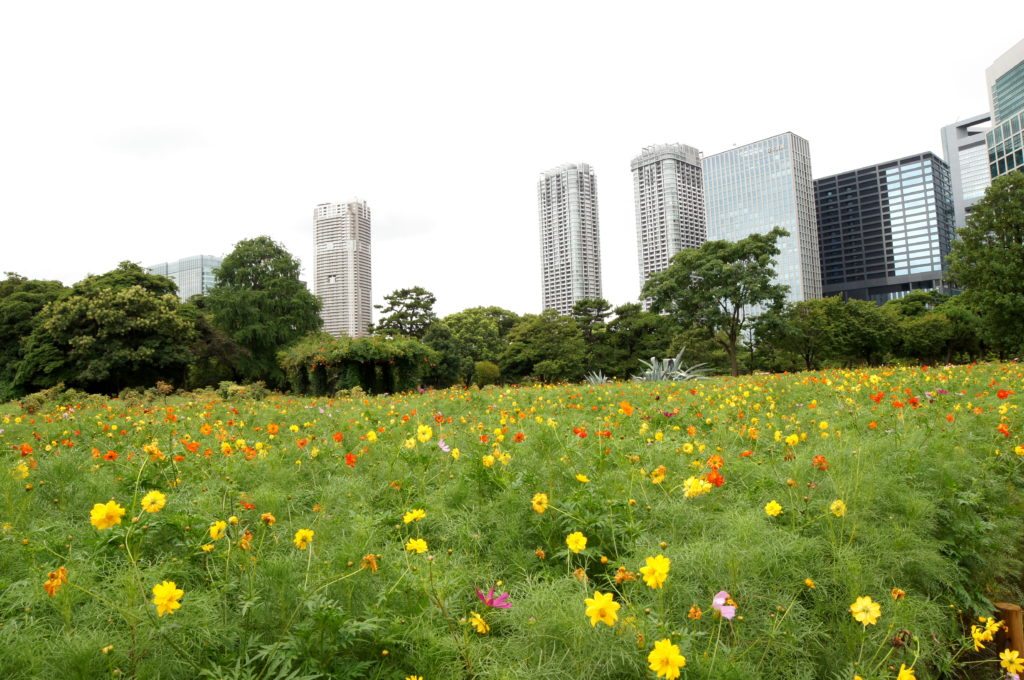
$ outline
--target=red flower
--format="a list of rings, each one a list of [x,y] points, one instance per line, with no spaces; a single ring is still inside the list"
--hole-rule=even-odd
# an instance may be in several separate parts
[[[876,394],[870,395],[871,400],[875,402],[876,404],[880,402],[884,396],[885,394],[886,393],[880,391]]]
[[[336,432],[333,434],[333,438],[335,442],[341,442],[343,439],[343,434],[339,432]]]
[[[814,467],[822,471],[828,470],[828,464],[825,456],[821,455],[817,455],[813,457],[812,464]]]
[[[741,455],[741,457],[748,457],[754,454],[754,451],[750,450],[745,450]]]
[[[717,469],[714,469],[705,476],[705,480],[711,484],[716,487],[720,487],[725,481],[723,476],[719,473]]]
[[[112,450],[108,450],[103,457],[104,459],[109,461],[116,460],[119,454]]]
[[[351,453],[347,453],[345,457],[345,462],[347,466],[354,468],[356,463],[356,456]]]
[[[1013,393],[1003,389],[1002,389],[997,392],[997,397],[1002,400],[1007,398]]]

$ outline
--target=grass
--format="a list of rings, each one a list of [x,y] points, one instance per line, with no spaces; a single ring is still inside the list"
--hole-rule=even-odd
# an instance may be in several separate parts
[[[469,678],[655,678],[647,659],[658,640],[669,639],[686,658],[683,678],[895,678],[902,664],[919,678],[1000,676],[995,640],[974,652],[969,626],[994,613],[993,601],[1020,601],[1024,463],[1016,426],[1021,369],[1014,363],[942,368],[888,368],[719,379],[694,383],[623,383],[459,390],[335,400],[276,395],[263,400],[223,400],[210,392],[128,403],[91,397],[26,412],[15,403],[0,407],[0,443],[9,473],[0,477],[0,665],[10,678]],[[583,601],[596,591],[613,594],[620,607],[614,626],[590,625]],[[90,524],[90,508],[111,499],[127,510],[122,522],[101,531]],[[179,610],[158,616],[151,590],[165,580],[184,590]],[[663,589],[647,587],[638,569],[657,554],[672,561]],[[880,604],[882,614],[872,626],[853,620],[849,606],[863,595]],[[688,499],[683,482],[712,474],[719,455],[723,484]],[[512,609],[488,608],[473,591],[509,591]],[[738,608],[732,621],[716,615],[711,598],[725,589]],[[142,512],[140,498],[154,488],[168,498],[160,512]],[[49,597],[43,583],[61,565],[69,580]],[[578,530],[588,538],[585,551],[570,552],[565,537]],[[292,542],[299,528],[315,531],[305,551]],[[229,521],[225,538],[212,539],[208,529],[214,521]],[[551,506],[539,514],[530,505],[536,493],[547,494]],[[480,635],[468,621],[475,611],[491,629]],[[405,549],[413,537],[428,542],[422,555]],[[404,514],[422,508],[425,518],[405,523]],[[783,506],[776,518],[764,512],[770,500]],[[830,509],[837,499],[847,506],[841,517]]]

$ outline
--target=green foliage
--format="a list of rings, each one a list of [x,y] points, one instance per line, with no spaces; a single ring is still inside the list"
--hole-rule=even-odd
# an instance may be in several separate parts
[[[437,317],[433,310],[436,297],[424,288],[417,286],[412,288],[400,289],[384,296],[386,305],[374,305],[376,309],[380,310],[382,317],[372,331],[377,335],[400,335],[422,339],[424,334]]]
[[[101,275],[92,275],[73,285],[71,290],[75,294],[95,294],[99,289],[110,288],[121,290],[137,286],[159,297],[166,295],[177,295],[177,286],[172,279],[161,275],[151,274],[136,263],[128,261],[122,261],[115,269]]]
[[[192,322],[181,310],[177,297],[171,293],[158,295],[138,285],[122,288],[101,285],[102,277],[96,277],[64,298],[50,303],[37,315],[32,331],[24,345],[24,357],[14,381],[22,390],[49,387],[61,382],[69,386],[102,393],[115,393],[128,386],[150,386],[158,380],[180,381],[192,356],[189,348],[196,335]]]
[[[479,361],[474,363],[474,372],[472,378],[472,383],[480,387],[495,384],[499,381],[501,374],[498,365],[490,361]]]
[[[1015,172],[994,179],[981,200],[972,207],[967,226],[959,231],[949,256],[949,274],[954,284],[962,286],[966,303],[980,316],[985,342],[1002,351],[1015,351],[1024,337],[1024,281],[1019,274],[1024,268],[1024,173]]]
[[[633,380],[650,382],[661,381],[681,381],[701,379],[705,377],[707,371],[701,368],[702,363],[694,364],[686,368],[682,362],[685,351],[685,347],[679,350],[675,357],[662,359],[651,357],[649,361],[641,361],[644,369],[641,373],[633,376]]]
[[[676,322],[685,327],[694,325],[707,329],[729,355],[732,375],[738,375],[738,347],[751,308],[757,306],[769,309],[782,306],[787,287],[773,284],[775,260],[780,251],[776,243],[778,239],[787,237],[789,233],[777,227],[766,234],[754,234],[738,241],[707,241],[698,249],[685,249],[674,255],[668,268],[651,276],[643,287],[642,297],[651,299],[652,311],[668,313]]]
[[[277,363],[277,353],[307,334],[320,328],[320,302],[299,279],[299,263],[283,247],[266,236],[240,241],[216,272],[217,282],[204,301],[213,316],[215,326],[223,330],[244,353],[234,353],[230,360],[235,378],[247,382],[263,380],[274,389],[285,385],[285,377]]]
[[[444,317],[444,322],[462,347],[464,352],[474,361],[487,360],[497,360],[501,353],[504,343],[499,323],[494,314],[489,313],[482,308],[471,308]]]
[[[444,388],[456,384],[464,384],[471,376],[473,369],[472,355],[466,345],[454,334],[446,320],[432,322],[422,337],[423,342],[436,353],[437,359],[431,363],[423,378],[426,383],[438,388]]]
[[[614,318],[607,322],[606,332],[600,340],[607,348],[607,352],[601,357],[593,357],[593,362],[589,365],[610,375],[622,378],[632,375],[639,370],[642,357],[665,354],[673,342],[673,335],[681,329],[667,316],[644,310],[640,304],[628,303],[615,308],[612,313]],[[689,346],[693,347],[693,342],[688,342]]]
[[[283,372],[293,388],[302,387],[305,393],[318,396],[333,394],[340,390],[350,390],[356,387],[374,393],[408,391],[418,386],[422,377],[439,358],[431,348],[418,340],[404,337],[388,338],[373,336],[367,338],[333,337],[325,333],[312,333],[278,355]]]
[[[509,334],[509,342],[500,359],[501,374],[508,380],[516,380],[532,375],[548,383],[581,377],[584,371],[585,344],[581,333],[574,319],[559,315],[555,310],[545,310],[541,315],[525,315]]]
[[[0,282],[0,402],[6,401],[22,393],[15,387],[15,378],[23,357],[24,349],[24,341],[31,333],[37,315],[48,303],[57,299],[66,291],[61,282],[30,280],[11,272],[7,272],[7,279]]]

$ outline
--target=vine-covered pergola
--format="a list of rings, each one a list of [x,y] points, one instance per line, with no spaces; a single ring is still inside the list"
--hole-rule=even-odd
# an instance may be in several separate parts
[[[416,339],[404,337],[335,338],[325,333],[312,334],[278,355],[281,366],[287,376],[293,392],[318,396],[333,394],[340,390],[352,389],[357,386],[370,393],[400,392],[416,388],[423,373],[436,359],[435,352]]]

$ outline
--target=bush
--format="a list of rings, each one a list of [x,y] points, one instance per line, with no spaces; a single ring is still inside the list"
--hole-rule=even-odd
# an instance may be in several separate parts
[[[495,384],[500,380],[500,369],[495,363],[488,361],[477,361],[474,365],[473,383],[479,387]]]

